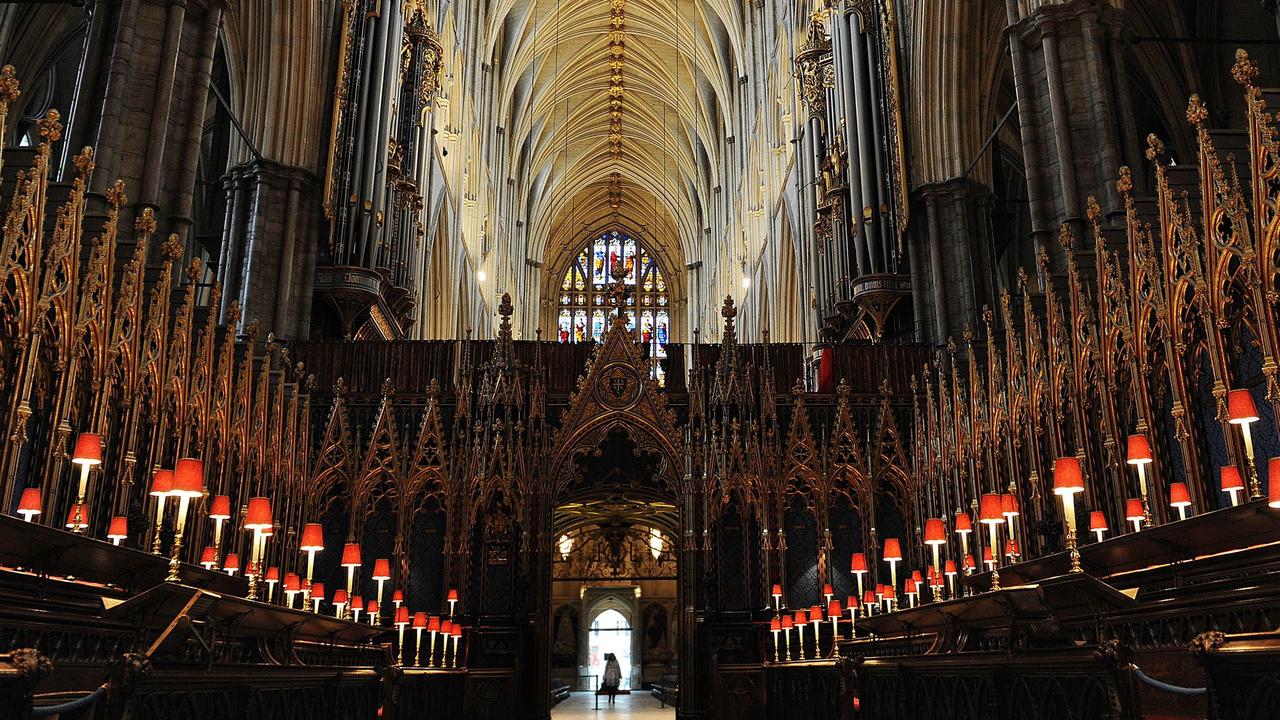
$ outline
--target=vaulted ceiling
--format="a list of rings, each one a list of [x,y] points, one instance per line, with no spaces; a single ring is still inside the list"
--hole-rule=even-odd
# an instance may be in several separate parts
[[[735,4],[726,0],[503,0],[491,16],[488,55],[498,64],[497,113],[510,138],[511,163],[529,224],[528,255],[554,270],[595,231],[618,227],[645,239],[672,272],[700,255],[697,245],[706,222],[701,204],[721,172],[721,138],[731,134],[733,115],[734,40],[740,20]]]

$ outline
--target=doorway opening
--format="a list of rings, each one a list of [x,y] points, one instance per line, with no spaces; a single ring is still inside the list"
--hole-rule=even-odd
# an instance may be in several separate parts
[[[632,690],[631,672],[631,647],[633,642],[631,625],[627,618],[616,609],[609,608],[600,613],[592,622],[588,636],[588,652],[590,673],[598,678],[604,678],[607,660],[611,654],[617,661],[622,673],[619,690]]]

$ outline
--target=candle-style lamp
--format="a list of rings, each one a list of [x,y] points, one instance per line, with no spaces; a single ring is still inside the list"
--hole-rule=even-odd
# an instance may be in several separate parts
[[[834,599],[828,603],[827,609],[828,617],[832,621],[833,635],[833,652],[838,646],[838,642],[840,638],[839,623],[843,611],[843,607],[840,600]]]
[[[804,628],[808,621],[808,612],[803,609],[795,611],[793,617],[793,621],[798,633],[798,644],[799,660],[805,660]]]
[[[209,517],[214,523],[214,547],[220,551],[223,526],[231,517],[230,502],[230,497],[225,495],[218,495],[213,498],[210,505]]]
[[[955,599],[956,593],[955,579],[958,573],[956,561],[948,559],[944,565],[944,574],[946,578],[948,589],[948,596]]]
[[[454,623],[450,633],[453,640],[453,654],[451,666],[456,668],[459,667],[458,662],[458,654],[462,636],[462,626],[458,623]]]
[[[930,518],[925,521],[924,534],[924,542],[931,548],[934,572],[941,572],[940,548],[946,543],[946,530],[941,518]],[[942,600],[935,593],[935,600]]]
[[[156,499],[155,529],[153,535],[151,553],[156,554],[161,554],[162,546],[161,534],[166,507],[167,498],[171,495],[173,487],[173,471],[166,469],[157,469],[154,473],[149,494]]]
[[[855,575],[858,592],[858,596],[862,596],[864,592],[864,577],[869,571],[867,559],[865,554],[861,552],[857,552],[852,554],[851,563],[851,572]]]
[[[403,602],[403,591],[398,589],[393,591],[393,595],[392,600],[394,609],[397,610],[399,609]]]
[[[1153,463],[1153,455],[1148,438],[1145,434],[1133,434],[1128,437],[1127,450],[1127,463],[1136,467],[1139,479],[1140,501],[1143,511],[1142,527],[1150,527],[1152,523],[1152,517],[1150,511],[1146,470],[1146,465]]]
[[[1229,495],[1232,507],[1238,506],[1240,502],[1240,495],[1244,490],[1244,483],[1242,477],[1238,468],[1233,465],[1225,466],[1220,469],[1220,476],[1221,490]]]
[[[907,598],[907,608],[911,608],[917,606],[917,600],[920,589],[920,582],[913,577],[908,577],[904,582],[904,593]]]
[[[782,594],[782,590],[781,585],[776,583],[772,585],[771,594],[774,604],[775,612],[780,612],[780,601]]]
[[[265,543],[265,532],[270,530],[273,524],[270,499],[266,497],[253,497],[249,499],[244,519],[244,528],[253,533],[248,566],[246,571],[249,581],[248,600],[258,600],[258,580],[262,573],[262,560]]]
[[[889,611],[896,609],[896,587],[886,585],[883,589],[883,595],[885,603]]]
[[[286,601],[286,606],[292,609],[294,605],[294,597],[301,592],[301,579],[296,573],[286,572],[283,583],[283,590]]]
[[[820,624],[823,619],[823,608],[818,605],[812,605],[809,611],[809,619],[812,627],[814,646],[814,658],[817,659],[820,655]]]
[[[859,602],[859,597],[855,595],[850,595],[846,597],[845,606],[850,615],[850,620],[851,624],[855,622],[857,614]]]
[[[113,545],[119,546],[123,540],[127,539],[128,533],[128,525],[126,516],[113,516],[110,521],[107,533],[107,538],[111,540]]]
[[[790,631],[794,625],[794,618],[789,614],[782,616],[781,623],[783,634],[784,657],[786,661],[791,661],[790,645],[789,641]]]
[[[1126,521],[1132,523],[1134,532],[1140,532],[1148,514],[1147,507],[1141,498],[1127,498],[1125,508]]]
[[[450,610],[450,619],[454,618],[456,605],[459,599],[458,589],[450,588],[447,594],[447,600]]]
[[[380,608],[380,604],[377,599],[372,599],[367,602],[366,609],[366,613],[368,616],[368,621],[370,625],[378,625]]]
[[[364,601],[362,596],[358,595],[351,596],[349,609],[352,617],[352,622],[358,623],[360,620],[360,613],[364,611]]]
[[[231,552],[227,554],[223,564],[223,571],[227,573],[228,575],[233,576],[240,570],[240,558],[238,553]]]
[[[429,620],[427,628],[430,635],[429,642],[429,650],[428,667],[434,667],[434,650],[437,637],[441,630],[442,626],[441,618],[438,616],[432,616]]]
[[[264,577],[267,587],[266,601],[269,603],[272,602],[274,589],[275,585],[280,582],[280,569],[276,566],[270,566],[265,572]]]
[[[995,562],[993,559],[993,555],[990,547],[985,547],[983,550],[983,564],[987,571],[990,572],[994,570]]]
[[[89,475],[93,467],[102,464],[102,445],[101,436],[95,433],[80,433],[76,442],[71,462],[79,466],[80,472],[76,502],[72,509],[87,512],[86,498]],[[76,518],[73,524],[72,531],[80,534],[88,526],[87,522],[80,522],[83,518]]]
[[[216,568],[218,561],[216,548],[212,546],[206,546],[201,553],[200,565],[206,569],[211,571]]]
[[[1006,533],[1008,538],[1016,540],[1017,536],[1015,522],[1020,513],[1020,507],[1016,496],[1011,493],[1006,493],[1001,495],[1002,514],[1005,519],[1007,525],[1007,529]]]
[[[1102,542],[1106,533],[1109,529],[1104,513],[1100,511],[1091,511],[1090,516],[1090,532],[1095,535],[1097,542]]]
[[[311,594],[314,590],[312,583],[314,567],[314,562],[316,554],[324,549],[323,526],[318,523],[307,523],[304,527],[299,548],[307,554],[307,567],[303,585],[303,602],[304,608],[310,606]]]
[[[1004,522],[1003,507],[1000,495],[996,493],[986,493],[981,496],[979,522],[988,527],[989,537],[989,544],[987,548],[990,552],[992,577],[991,590],[1000,590],[999,567],[999,528]]]
[[[333,594],[332,603],[334,607],[334,617],[340,619],[345,619],[345,610],[348,603],[348,592],[342,588],[337,588]]]
[[[969,535],[973,532],[972,520],[970,516],[967,512],[960,511],[955,514],[954,532],[960,537],[961,545],[961,552],[962,556],[970,554],[969,543]],[[965,568],[968,575],[969,569]]]
[[[833,586],[829,583],[823,584],[823,593],[826,603],[829,604],[832,600],[833,595],[834,597],[834,591]]]
[[[864,616],[869,617],[879,602],[878,596],[876,591],[868,588],[863,595],[863,603]]]
[[[321,605],[325,597],[325,587],[324,583],[320,582],[311,584],[309,598],[312,604],[312,613],[319,614]]]
[[[1187,519],[1187,509],[1192,505],[1190,494],[1186,484],[1181,482],[1175,482],[1170,485],[1170,505],[1178,510],[1180,520]]]
[[[397,641],[399,660],[399,665],[404,666],[404,634],[405,628],[409,623],[408,608],[396,606],[393,622],[397,629],[398,640]]]
[[[1053,473],[1053,492],[1062,499],[1067,536],[1067,548],[1070,555],[1071,572],[1081,572],[1077,535],[1074,496],[1084,491],[1084,483],[1083,474],[1079,458],[1072,456],[1056,458]]]
[[[88,526],[88,512],[86,507],[81,503],[75,503],[70,510],[66,524],[67,528],[76,533],[82,533]]]
[[[376,599],[380,604],[383,600],[383,593],[384,583],[391,578],[389,559],[385,558],[375,559],[373,571],[371,578],[375,581],[377,590]]]
[[[412,628],[415,630],[416,639],[415,646],[415,658],[414,667],[421,667],[420,657],[421,659],[422,632],[427,628],[428,622],[426,613],[420,611],[413,614]]]
[[[17,513],[22,516],[25,521],[32,522],[34,517],[41,514],[42,510],[42,501],[40,489],[35,487],[28,487],[23,490],[21,495]]]
[[[1243,389],[1237,389],[1229,391],[1228,398],[1228,405],[1229,423],[1240,426],[1244,441],[1247,460],[1247,469],[1249,476],[1249,489],[1251,499],[1260,499],[1262,495],[1259,477],[1256,466],[1250,426],[1254,422],[1260,419],[1250,391]]]
[[[890,565],[891,577],[891,585],[896,588],[897,584],[897,577],[896,573],[897,563],[903,560],[903,556],[899,539],[895,538],[886,538],[884,542],[884,546],[882,554],[882,559]],[[892,609],[892,602],[889,607]]]
[[[770,631],[772,635],[772,639],[774,655],[773,660],[775,663],[780,661],[780,647],[779,634],[782,628],[781,618],[776,615],[770,620]]]
[[[439,633],[442,638],[442,649],[440,667],[446,667],[448,658],[448,638],[450,637],[454,624],[452,620],[441,618]],[[431,651],[434,652],[434,647]]]
[[[344,546],[340,565],[346,569],[346,586],[347,594],[350,595],[354,593],[354,571],[362,565],[361,552],[360,545],[349,541]]]
[[[190,503],[194,499],[202,497],[204,492],[203,462],[194,458],[183,458],[178,460],[173,473],[173,486],[170,494],[178,498],[178,507],[175,525],[174,540],[170,558],[168,581],[173,582],[179,581],[180,558],[187,515]]]

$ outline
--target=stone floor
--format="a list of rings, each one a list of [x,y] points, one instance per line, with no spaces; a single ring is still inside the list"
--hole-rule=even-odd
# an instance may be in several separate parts
[[[599,697],[599,710],[595,710],[595,698],[590,692],[576,692],[552,709],[552,720],[590,720],[607,718],[621,720],[673,720],[676,711],[671,706],[661,707],[660,703],[646,691],[636,691],[631,694],[618,696],[614,704],[609,706],[607,697]]]

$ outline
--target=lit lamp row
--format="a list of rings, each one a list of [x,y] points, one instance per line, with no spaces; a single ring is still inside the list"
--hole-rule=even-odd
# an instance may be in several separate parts
[[[457,656],[462,634],[462,625],[452,620],[438,616],[429,616],[424,612],[414,612],[411,620],[408,608],[398,607],[393,621],[397,629],[397,648],[401,665],[405,665],[405,650],[404,635],[406,627],[411,627],[415,632],[415,650],[413,667],[422,667],[421,654],[423,632],[428,632],[430,643],[426,667],[435,667],[437,637],[442,638],[439,667],[458,667]],[[456,594],[452,590],[450,594],[455,596],[451,603],[456,601]],[[450,651],[450,640],[452,640],[452,655]]]

